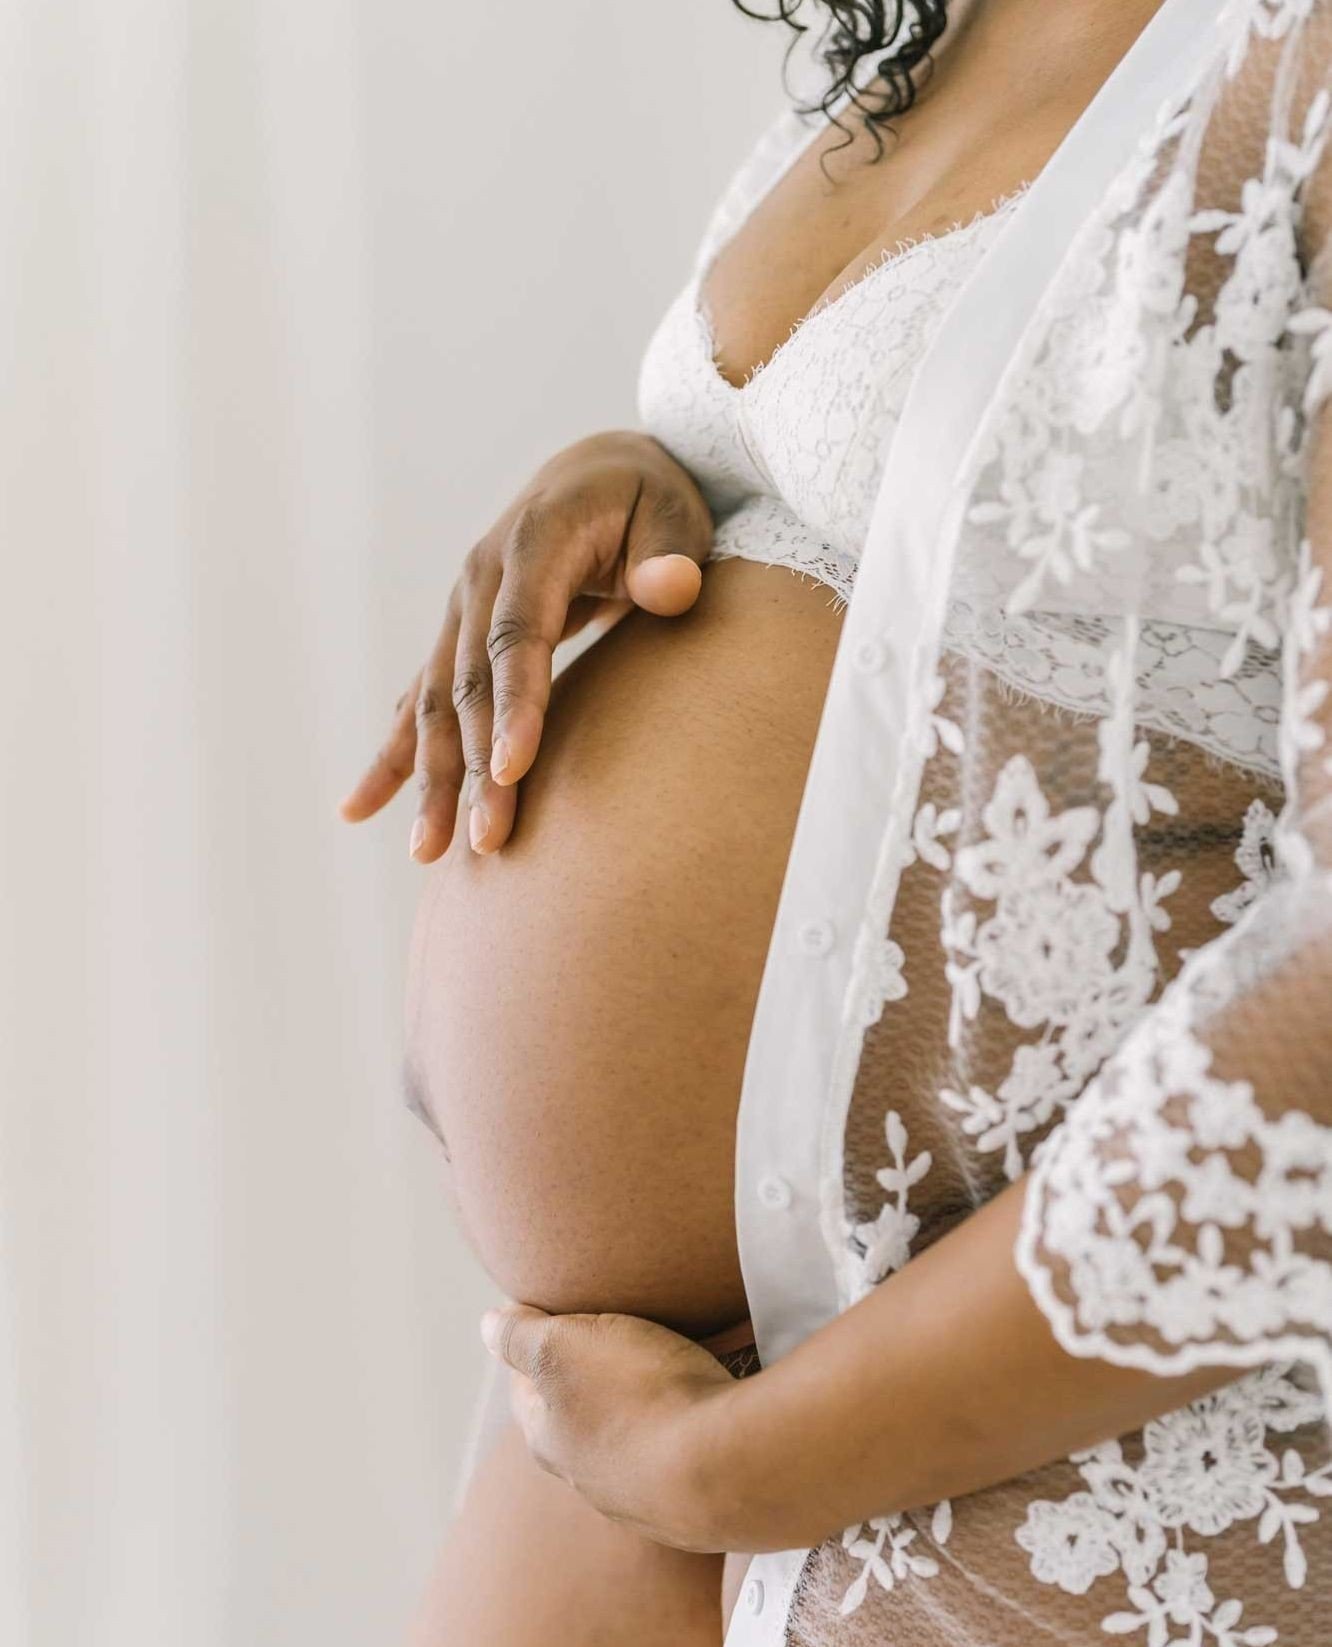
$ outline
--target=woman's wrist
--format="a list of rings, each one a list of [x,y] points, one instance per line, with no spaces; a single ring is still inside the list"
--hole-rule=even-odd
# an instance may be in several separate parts
[[[739,1523],[747,1506],[746,1448],[741,1438],[745,1425],[740,1398],[747,1384],[758,1382],[756,1377],[716,1387],[690,1405],[685,1414],[682,1434],[671,1438],[665,1470],[671,1482],[670,1490],[679,1524],[690,1532],[686,1541],[691,1548],[712,1553],[741,1548]]]
[[[802,1547],[825,1536],[831,1529],[812,1526],[809,1484],[799,1480],[798,1448],[793,1447],[786,1381],[776,1368],[739,1380],[700,1401],[690,1415],[689,1433],[682,1450],[682,1490],[686,1503],[684,1518],[699,1534],[698,1548],[755,1553]]]

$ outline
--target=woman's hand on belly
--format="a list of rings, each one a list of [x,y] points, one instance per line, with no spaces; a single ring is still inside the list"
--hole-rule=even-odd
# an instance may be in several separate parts
[[[583,1494],[599,1511],[663,1543],[697,1551],[798,1549],[864,1521],[976,1492],[1131,1431],[1239,1377],[1241,1368],[1217,1366],[1170,1378],[1063,1351],[1017,1270],[1013,1255],[1027,1183],[1019,1180],[770,1367],[733,1381],[696,1345],[658,1326],[620,1316],[554,1316],[515,1306],[487,1313],[482,1330],[488,1349],[520,1373],[515,1414],[539,1463]]]
[[[517,1374],[511,1384],[514,1413],[534,1460],[546,1471],[569,1484],[599,1513],[663,1545],[699,1553],[718,1553],[728,1548],[719,1513],[722,1496],[708,1462],[736,1382],[707,1349],[652,1322],[620,1314],[551,1315],[524,1306],[486,1312],[481,1331],[488,1350]]]
[[[381,809],[414,770],[421,794],[410,840],[411,855],[424,864],[441,857],[452,839],[459,796],[468,783],[470,843],[477,852],[493,852],[505,843],[513,827],[517,784],[536,758],[550,692],[554,646],[583,627],[597,611],[636,605],[657,616],[674,616],[691,608],[701,588],[701,566],[712,547],[712,514],[690,476],[653,438],[635,431],[611,431],[579,441],[545,464],[468,554],[449,600],[435,650],[397,703],[389,739],[339,810],[346,821],[360,821]]]

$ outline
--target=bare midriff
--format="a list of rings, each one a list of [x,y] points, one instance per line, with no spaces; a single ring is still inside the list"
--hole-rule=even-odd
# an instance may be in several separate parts
[[[413,938],[407,1026],[409,1064],[445,1141],[455,1205],[477,1256],[507,1296],[556,1311],[621,1311],[650,1317],[696,1337],[719,1332],[748,1315],[736,1244],[733,1183],[736,1116],[753,1009],[841,620],[830,591],[783,568],[730,559],[708,567],[696,608],[675,620],[632,612],[557,678],[539,758],[521,787],[516,831],[500,853],[480,858],[466,846],[465,829],[430,871]]]

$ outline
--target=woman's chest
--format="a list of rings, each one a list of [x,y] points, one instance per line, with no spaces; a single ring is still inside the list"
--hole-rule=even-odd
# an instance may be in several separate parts
[[[883,82],[870,83],[859,107],[844,91],[831,121],[777,159],[755,191],[741,220],[701,271],[702,299],[714,322],[715,357],[723,378],[738,387],[770,360],[800,322],[835,302],[899,247],[935,237],[987,210],[1040,173],[1135,34],[1137,6],[1128,6],[1107,37],[1085,40],[1077,28],[1046,27],[1045,56],[1037,66],[1015,46],[1011,30],[984,18],[955,26],[935,53],[931,73],[920,75],[914,101],[888,124],[866,118],[883,107]]]
[[[641,361],[638,400],[642,424],[691,472],[719,518],[742,499],[762,492],[782,499],[805,524],[854,556],[864,541],[883,463],[917,367],[954,299],[993,242],[1019,197],[997,210],[903,249],[885,260],[832,304],[803,321],[741,389],[727,382],[716,367],[714,327],[696,276],[684,287],[658,324]]]

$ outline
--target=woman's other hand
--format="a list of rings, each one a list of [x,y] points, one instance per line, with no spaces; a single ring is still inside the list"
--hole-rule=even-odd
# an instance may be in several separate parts
[[[611,431],[585,438],[548,461],[467,556],[434,650],[399,701],[389,737],[364,775],[338,808],[346,821],[360,821],[381,809],[414,770],[421,793],[408,847],[419,863],[433,862],[450,846],[462,787],[467,784],[469,839],[474,850],[491,853],[504,844],[513,828],[517,783],[535,762],[550,693],[553,649],[611,603],[635,605],[660,616],[680,615],[695,603],[713,536],[710,510],[690,476],[654,439],[636,431]]]
[[[722,1461],[729,1414],[739,1385],[708,1350],[656,1323],[620,1314],[551,1315],[531,1307],[511,1305],[485,1313],[481,1333],[489,1352],[513,1371],[510,1402],[531,1454],[543,1469],[570,1485],[601,1514],[663,1545],[697,1552],[719,1552],[740,1546],[728,1542],[730,1484]]]

